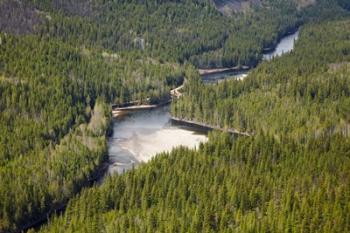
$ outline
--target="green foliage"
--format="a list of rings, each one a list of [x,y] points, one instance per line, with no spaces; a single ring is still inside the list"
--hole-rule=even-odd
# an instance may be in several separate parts
[[[101,170],[101,163],[106,160],[107,152],[107,146],[105,140],[105,135],[108,125],[108,109],[101,101],[95,105],[89,125],[82,124],[62,138],[59,144],[55,145],[51,145],[43,149],[33,149],[24,156],[13,159],[0,167],[0,211],[0,232],[6,232],[18,230],[39,219],[45,219],[47,214],[56,209],[61,208],[67,201],[71,197],[90,181],[96,178]],[[97,117],[101,120],[101,124],[92,126]]]
[[[68,132],[70,128],[80,120],[85,121],[88,117],[85,113],[85,108],[93,106],[97,97],[101,97],[109,102],[120,103],[136,100],[147,102],[151,94],[154,102],[159,102],[168,97],[169,90],[181,81],[181,70],[174,64],[161,64],[154,60],[141,57],[136,54],[109,54],[104,52],[100,54],[93,51],[81,50],[71,47],[56,40],[43,40],[36,37],[16,37],[2,35],[2,42],[0,56],[1,69],[0,74],[0,89],[1,123],[1,132],[7,132],[0,135],[0,143],[5,146],[4,153],[1,154],[0,163],[11,159],[11,156],[18,156],[33,148],[47,146],[49,141],[57,141]],[[25,143],[16,143],[20,141]]]
[[[88,47],[98,47],[114,51],[140,51],[147,56],[155,57],[161,60],[181,63],[189,61],[196,66],[204,68],[223,67],[229,67],[239,65],[255,66],[261,58],[262,48],[273,47],[286,32],[293,30],[302,23],[314,18],[320,18],[325,16],[324,12],[328,11],[330,16],[343,15],[342,11],[334,0],[323,0],[312,6],[298,10],[296,4],[291,0],[268,1],[261,7],[253,9],[245,14],[236,14],[231,17],[226,17],[218,12],[215,8],[213,1],[198,1],[194,0],[178,1],[119,1],[85,1],[58,3],[49,4],[49,2],[33,1],[33,4],[46,11],[50,18],[41,27],[40,35],[44,37],[55,37],[72,44],[77,45],[83,44]],[[81,9],[80,13],[72,9]]]
[[[47,40],[32,36],[19,37],[1,34],[0,59],[0,197],[0,232],[5,232],[18,230],[65,203],[72,196],[95,174],[106,157],[105,133],[110,120],[104,117],[109,116],[110,108],[97,103],[97,99],[102,99],[98,102],[108,102],[121,103],[138,99],[141,103],[149,102],[149,98],[156,103],[168,98],[170,89],[182,81],[182,70],[176,65],[168,63],[162,64],[153,59],[143,57],[136,53],[124,54],[112,54],[91,50],[75,48],[54,39]],[[91,122],[87,128],[81,125],[89,121]]]
[[[340,109],[349,107],[350,92],[349,65],[350,57],[349,48],[350,24],[349,20],[325,23],[320,25],[312,24],[304,28],[301,32],[301,36],[294,51],[290,54],[269,62],[265,62],[256,69],[243,81],[236,80],[222,82],[216,85],[205,85],[198,81],[199,77],[195,76],[193,81],[189,81],[183,97],[173,105],[172,112],[178,117],[207,123],[225,128],[235,128],[241,131],[258,132],[262,131],[266,133],[278,136],[290,136],[303,140],[312,137],[317,137],[321,134],[331,134],[337,132],[347,135],[350,122],[349,114]]]
[[[262,64],[243,81],[229,81],[212,86],[203,84],[192,66],[185,67],[186,81],[184,94],[173,107],[176,114],[183,117],[205,117],[209,123],[232,127],[239,123],[224,120],[240,115],[242,129],[255,130],[253,137],[235,137],[231,135],[212,133],[207,144],[201,144],[197,151],[179,147],[168,154],[157,155],[152,161],[124,174],[111,177],[102,185],[84,191],[70,202],[66,212],[41,228],[39,232],[240,232],[350,232],[350,172],[349,105],[350,99],[349,70],[349,20],[309,25],[303,29],[295,50],[291,54]]]
[[[225,17],[216,11],[212,1],[190,0],[76,1],[0,0],[1,23],[0,28],[2,32],[33,35],[18,36],[0,32],[0,232],[18,231],[65,204],[85,186],[97,177],[106,156],[105,135],[110,122],[110,106],[105,103],[121,104],[129,102],[148,103],[159,103],[169,99],[169,90],[183,82],[184,71],[177,63],[189,62],[198,67],[215,67],[244,65],[255,66],[260,59],[263,48],[274,46],[282,35],[307,21],[340,17],[346,14],[333,0],[321,0],[312,6],[299,9],[295,3],[287,0],[266,1],[263,6],[242,14]],[[228,82],[211,87],[202,85],[194,68],[187,66],[185,72],[187,79],[184,97],[173,106],[173,111],[177,116],[206,122],[224,127],[232,127],[255,132],[257,136],[234,141],[226,135],[214,136],[209,144],[201,146],[200,151],[192,151],[181,148],[168,155],[163,155],[136,171],[110,178],[103,186],[88,189],[69,203],[64,215],[55,219],[42,231],[63,232],[211,232],[215,231],[230,232],[316,232],[349,232],[349,141],[347,137],[349,130],[349,20],[310,27],[304,30],[297,49],[292,55],[262,65],[243,82]],[[345,1],[337,0],[342,7],[347,8]]]
[[[208,144],[202,145],[198,151],[193,151],[183,148],[179,148],[170,153],[157,156],[153,161],[123,175],[111,177],[102,186],[86,190],[71,201],[64,215],[56,218],[40,230],[40,232],[184,232],[348,232],[350,220],[350,195],[348,186],[350,181],[349,139],[338,136],[313,140],[305,145],[296,144],[289,140],[278,142],[274,139],[263,135],[250,138],[240,138],[232,140],[228,135],[214,135]]]

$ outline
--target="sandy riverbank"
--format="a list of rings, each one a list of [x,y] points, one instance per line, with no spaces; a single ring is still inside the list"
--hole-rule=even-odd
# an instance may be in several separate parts
[[[250,67],[248,66],[235,66],[237,67],[222,68],[206,69],[198,69],[199,74],[201,75],[205,75],[217,73],[221,73],[231,71],[244,71],[250,69]]]

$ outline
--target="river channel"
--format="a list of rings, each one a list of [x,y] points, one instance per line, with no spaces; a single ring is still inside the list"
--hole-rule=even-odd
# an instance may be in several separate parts
[[[201,142],[207,142],[207,132],[198,128],[176,124],[171,121],[169,110],[169,106],[165,106],[154,109],[131,112],[113,121],[113,134],[109,139],[108,143],[109,163],[107,174],[122,173],[150,160],[158,153],[169,151],[175,147],[182,146],[186,146],[190,148],[197,148]],[[275,57],[280,56],[291,51],[294,47],[294,42],[298,39],[299,31],[285,37],[280,41],[275,50],[262,56],[264,60],[270,60]],[[231,71],[227,72],[217,73],[202,76],[204,82],[211,83],[230,78],[244,78],[248,71]]]

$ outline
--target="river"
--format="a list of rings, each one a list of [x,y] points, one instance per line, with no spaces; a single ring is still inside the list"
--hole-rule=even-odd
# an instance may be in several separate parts
[[[297,31],[289,35],[284,37],[277,45],[276,47],[272,52],[264,54],[263,56],[263,60],[271,60],[275,57],[277,57],[289,52],[293,50],[295,42],[299,37],[299,30],[297,30]]]
[[[299,30],[297,30],[297,31],[286,36],[282,38],[273,51],[263,54],[263,61],[269,61],[276,57],[282,56],[282,55],[290,52],[293,50],[295,42],[299,37]],[[230,78],[242,79],[247,76],[249,70],[244,71],[230,70],[228,71],[221,72],[215,73],[202,75],[203,81],[204,81],[209,84],[215,83],[219,81],[221,81],[225,79],[232,79]]]
[[[168,151],[177,146],[186,146],[190,148],[196,148],[202,142],[207,142],[207,132],[196,128],[172,123],[170,117],[169,106],[165,106],[150,110],[144,110],[131,112],[113,121],[113,134],[109,139],[108,145],[109,163],[107,174],[121,173],[148,161],[154,157],[158,153]],[[264,60],[270,60],[274,57],[279,56],[291,51],[294,47],[294,42],[298,39],[299,31],[285,37],[280,41],[275,50],[262,56]],[[228,71],[230,72],[215,73],[202,76],[204,82],[211,83],[230,78],[243,78],[247,75],[248,71]]]
[[[198,128],[172,123],[169,111],[169,106],[165,106],[150,110],[142,110],[129,113],[113,121],[113,134],[108,143],[109,163],[108,174],[121,173],[126,170],[128,170],[144,162],[148,161],[158,153],[169,151],[175,147],[180,146],[186,146],[190,148],[198,147],[201,142],[207,142],[207,132]]]

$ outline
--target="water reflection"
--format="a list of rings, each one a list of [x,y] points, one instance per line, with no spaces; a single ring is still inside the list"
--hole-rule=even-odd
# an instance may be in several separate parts
[[[171,150],[173,148],[181,145],[191,148],[195,148],[202,142],[206,142],[207,138],[206,133],[197,128],[175,124],[172,123],[170,119],[169,107],[165,106],[157,109],[139,111],[128,114],[121,119],[115,120],[113,127],[114,132],[112,137],[109,140],[109,164],[108,173],[112,174],[116,172],[121,173],[134,167],[143,162],[147,162],[158,153]]]
[[[273,52],[268,53],[263,55],[263,60],[271,60],[272,58],[280,56],[293,50],[295,42],[299,37],[299,30],[294,33],[283,38],[278,44],[276,48]]]
[[[113,127],[114,134],[109,140],[109,161],[108,174],[121,173],[134,167],[143,162],[147,162],[158,153],[166,151],[170,151],[174,147],[182,145],[191,148],[197,147],[202,142],[207,142],[207,133],[202,131],[198,128],[173,124],[170,120],[169,106],[156,109],[139,111],[131,113],[125,116],[121,119],[115,121]],[[268,53],[263,56],[263,60],[270,60],[274,57],[279,56],[291,51],[294,47],[294,42],[298,39],[299,31],[282,39],[273,52]],[[208,84],[217,82],[221,80],[232,78],[243,78],[247,75],[248,71],[236,72],[238,71],[231,71],[220,73],[204,75],[201,77]]]
[[[273,51],[263,54],[263,60],[270,60],[275,57],[278,57],[293,50],[294,48],[295,41],[299,38],[299,30],[294,33],[284,37],[281,40]],[[207,84],[211,84],[219,82],[226,79],[242,79],[246,77],[249,71],[248,70],[244,71],[240,71],[232,70],[231,71],[227,71],[218,73],[207,74],[203,75],[202,76],[203,81]]]

